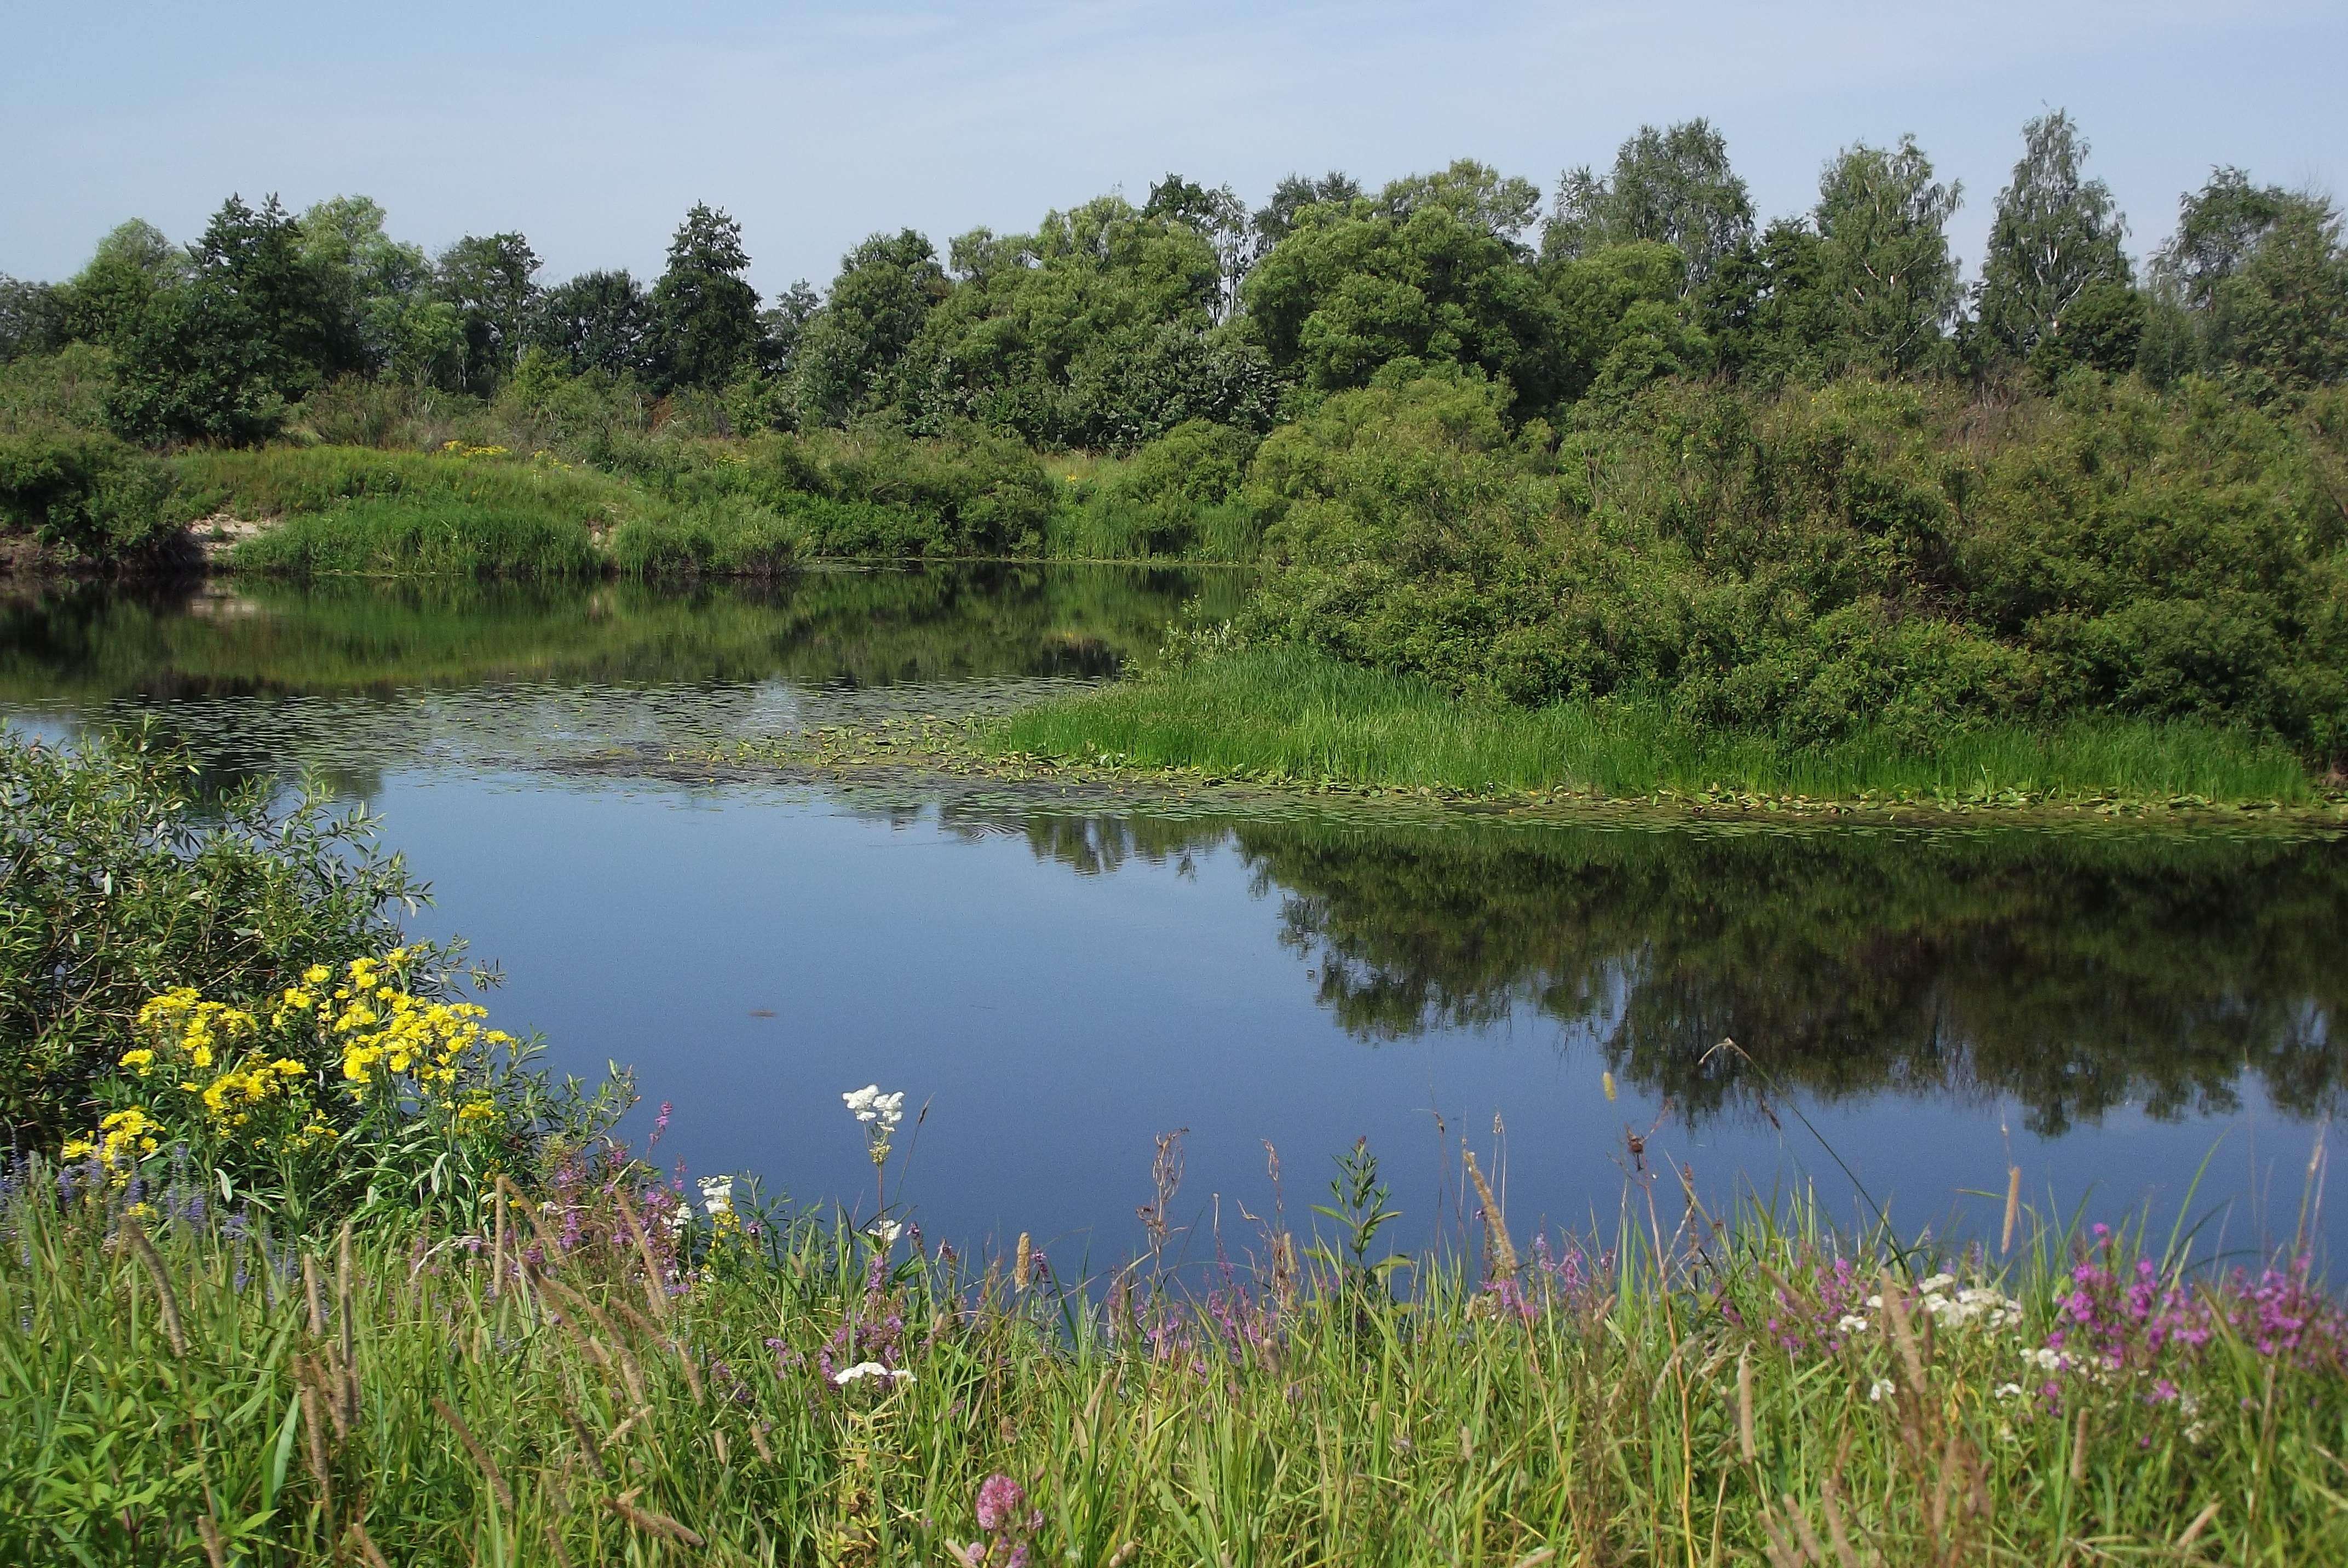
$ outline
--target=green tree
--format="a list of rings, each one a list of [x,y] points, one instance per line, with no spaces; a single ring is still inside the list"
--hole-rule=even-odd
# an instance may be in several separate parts
[[[1557,304],[1501,232],[1459,217],[1445,203],[1414,197],[1405,217],[1358,200],[1344,208],[1323,204],[1300,209],[1292,231],[1250,275],[1244,291],[1250,322],[1278,368],[1318,390],[1365,385],[1380,367],[1400,362],[1471,365],[1507,381],[1524,402],[1538,408],[1552,402],[1561,389],[1561,317]]]
[[[1609,176],[1600,177],[1585,165],[1564,173],[1541,241],[1544,259],[1560,261],[1586,257],[1611,245],[1658,241],[1679,249],[1686,258],[1685,282],[1692,290],[1706,283],[1724,258],[1752,240],[1755,214],[1746,183],[1731,169],[1725,138],[1704,119],[1697,118],[1660,129],[1647,125],[1621,145]]]
[[[456,312],[462,344],[458,389],[484,395],[494,390],[509,373],[528,343],[527,331],[537,291],[534,277],[541,263],[523,234],[509,231],[484,237],[467,236],[444,250],[437,260],[434,295]]]
[[[2147,333],[2147,369],[2159,381],[2193,369],[2226,373],[2260,397],[2337,381],[2348,374],[2348,253],[2343,253],[2340,216],[2330,202],[2309,194],[2255,185],[2239,169],[2219,169],[2201,190],[2183,199],[2177,233],[2153,261],[2156,331]]]
[[[1260,428],[1276,398],[1268,363],[1237,331],[1215,326],[1225,300],[1225,242],[1236,234],[1237,202],[1171,177],[1158,187],[1159,211],[1138,210],[1120,197],[1107,196],[1045,217],[1032,234],[1002,236],[983,229],[959,237],[949,251],[956,281],[926,322],[900,370],[903,405],[919,428],[939,432],[953,420],[973,419],[1044,444],[1124,448],[1194,417]]]
[[[757,291],[742,277],[750,264],[738,223],[723,210],[696,202],[676,231],[668,249],[666,268],[651,292],[657,335],[658,381],[663,388],[718,386],[726,384],[745,363],[757,358],[761,333]]]
[[[592,371],[614,377],[630,374],[649,375],[655,362],[655,317],[648,292],[624,270],[587,272],[540,292],[532,311],[528,333],[530,343],[564,363],[573,374]]]
[[[1605,400],[1619,400],[1651,382],[1672,375],[1709,369],[1713,357],[1710,344],[1683,302],[1688,261],[1679,249],[1657,240],[1609,245],[1591,256],[1564,262],[1553,271],[1551,288],[1563,313],[1564,371],[1561,392],[1568,400],[1596,394]]]
[[[908,228],[893,237],[876,233],[846,255],[822,310],[808,324],[796,371],[800,419],[808,425],[838,425],[891,401],[891,374],[938,302],[951,291],[928,239]]]
[[[1896,374],[1921,369],[1940,353],[1959,302],[1958,266],[1946,239],[1945,224],[1961,202],[1962,186],[1935,182],[1931,163],[1912,137],[1906,136],[1890,150],[1856,143],[1827,165],[1814,220],[1818,233],[1821,286],[1829,302],[1838,340],[1834,353],[1843,363]]]
[[[2127,226],[2106,183],[2082,175],[2089,146],[2064,110],[2028,120],[2024,128],[2024,150],[2010,183],[1999,195],[1980,282],[1974,294],[1978,330],[1994,355],[2008,362],[2032,362],[2044,370],[2085,362],[2108,372],[2135,363],[2142,307],[2130,312],[2131,272],[2121,244]]]
[[[23,356],[51,352],[65,343],[62,293],[54,284],[19,280],[0,273],[0,365]]]
[[[1229,184],[1210,190],[1171,172],[1153,186],[1141,215],[1145,218],[1169,220],[1187,225],[1213,246],[1218,258],[1220,285],[1211,309],[1216,322],[1228,320],[1239,308],[1240,288],[1257,256],[1247,208]]]
[[[186,281],[188,258],[152,225],[134,218],[118,226],[101,240],[89,263],[57,292],[63,337],[118,348],[136,336],[157,293]]]
[[[1816,378],[1822,374],[1834,327],[1833,302],[1825,292],[1821,241],[1815,229],[1800,218],[1774,220],[1757,239],[1747,241],[1722,256],[1700,296],[1700,318],[1722,370],[1767,384]]]
[[[1417,212],[1430,210],[1443,211],[1463,225],[1509,244],[1513,251],[1519,237],[1534,222],[1541,198],[1538,186],[1520,177],[1503,177],[1498,170],[1472,159],[1457,159],[1441,171],[1406,176],[1389,182],[1378,197],[1378,211],[1402,223]]]
[[[337,373],[361,368],[361,348],[332,283],[304,253],[302,229],[273,196],[257,211],[232,195],[191,251],[191,272],[186,283],[157,292],[137,333],[119,352],[117,385],[108,399],[108,417],[124,435],[145,440],[200,439],[241,443],[262,439],[278,427],[287,405]]]
[[[430,372],[453,373],[456,354],[450,351],[454,312],[432,298],[433,272],[421,247],[391,240],[386,231],[385,209],[366,196],[339,196],[307,208],[301,220],[303,254],[355,333],[364,366],[370,371],[401,370],[410,378],[434,379]]]
[[[1308,206],[1325,205],[1346,207],[1364,194],[1358,182],[1341,171],[1332,170],[1317,179],[1300,174],[1292,174],[1280,180],[1264,206],[1254,212],[1251,220],[1259,257],[1289,235],[1300,212]]]

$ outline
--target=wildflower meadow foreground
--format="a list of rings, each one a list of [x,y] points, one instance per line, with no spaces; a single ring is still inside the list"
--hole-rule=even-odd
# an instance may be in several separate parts
[[[1136,1260],[1091,1278],[1065,1277],[1024,1235],[1003,1256],[964,1256],[889,1209],[866,1221],[765,1204],[737,1177],[666,1178],[608,1134],[625,1091],[556,1092],[476,1006],[437,999],[427,949],[404,949],[303,976],[267,1009],[222,1008],[185,989],[153,998],[99,1127],[7,1175],[0,1328],[0,1556],[16,1562],[942,1564],[1730,1563],[1835,1564],[2121,1560],[2302,1563],[2348,1559],[2348,1321],[2302,1256],[2227,1270],[2135,1232],[2038,1226],[2016,1199],[1998,1246],[1948,1253],[1833,1232],[1804,1206],[1712,1216],[1662,1167],[1634,1156],[1618,1221],[1604,1235],[1514,1234],[1472,1155],[1464,1173],[1481,1207],[1427,1255],[1400,1257],[1381,1240],[1395,1213],[1374,1152],[1357,1144],[1300,1229],[1280,1209],[1200,1270],[1167,1260],[1179,1146],[1162,1140]],[[870,1085],[842,1095],[884,1177],[905,1097]]]

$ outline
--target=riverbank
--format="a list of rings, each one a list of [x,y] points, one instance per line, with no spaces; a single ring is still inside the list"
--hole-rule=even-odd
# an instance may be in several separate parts
[[[585,1168],[443,1233],[396,1222],[304,1237],[177,1180],[140,1189],[21,1167],[0,1206],[10,1243],[0,1261],[0,1540],[13,1558],[104,1561],[912,1562],[1593,1563],[2056,1560],[2072,1550],[2299,1563],[2348,1550],[2331,1442],[2348,1411],[2341,1312],[2297,1271],[2220,1275],[2134,1238],[2035,1229],[2027,1208],[2006,1265],[1837,1237],[1803,1214],[1751,1213],[1690,1228],[1641,1166],[1602,1236],[1511,1232],[1492,1198],[1444,1251],[1404,1259],[1381,1245],[1376,1163],[1356,1149],[1330,1184],[1334,1223],[1292,1233],[1277,1208],[1205,1279],[1175,1269],[1180,1228],[1124,1268],[1082,1280],[1027,1240],[972,1258],[901,1231],[759,1208],[738,1181],[705,1179],[691,1202],[640,1165]]]
[[[997,441],[928,442],[840,435],[656,443],[623,462],[597,465],[558,454],[452,440],[432,452],[319,444],[146,455],[99,433],[0,436],[0,562],[12,573],[94,571],[132,575],[205,570],[297,579],[333,576],[579,579],[615,577],[774,578],[804,560],[1064,560],[1151,564],[1246,561],[1256,553],[1258,520],[1244,506],[1153,490],[1179,450],[1126,460],[1082,455],[1052,459]]]
[[[1877,733],[1819,748],[1791,748],[1765,734],[1704,730],[1677,722],[1660,703],[1560,703],[1534,710],[1458,699],[1424,681],[1361,669],[1297,648],[1235,652],[1015,712],[977,732],[980,750],[1010,764],[1078,765],[1294,787],[1414,793],[1486,800],[1643,800],[1698,809],[1821,811],[2008,808],[2071,814],[2221,811],[2342,815],[2348,788],[2315,778],[2281,743],[2199,724],[2119,719],[2074,719],[2043,733],[2008,724],[1953,733],[1921,748]]]

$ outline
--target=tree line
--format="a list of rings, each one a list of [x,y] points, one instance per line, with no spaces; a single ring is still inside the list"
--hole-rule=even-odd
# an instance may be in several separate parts
[[[1113,194],[1052,214],[1025,234],[973,229],[939,252],[915,230],[872,236],[850,251],[824,292],[800,282],[767,300],[752,286],[739,223],[705,203],[686,213],[653,282],[605,269],[551,284],[522,233],[465,237],[435,255],[388,235],[385,210],[366,197],[338,197],[299,212],[231,197],[185,248],[135,220],[108,233],[81,272],[59,284],[0,280],[0,356],[18,358],[83,342],[111,353],[105,418],[119,435],[150,444],[262,441],[319,387],[353,375],[487,397],[518,375],[590,377],[661,396],[712,395],[737,430],[812,429],[881,419],[917,436],[976,423],[1045,446],[1124,450],[1198,418],[1260,433],[1347,389],[1439,372],[1502,384],[1514,417],[1549,416],[1590,399],[1614,405],[1665,377],[1708,376],[1767,386],[1857,374],[2052,384],[2078,366],[2167,385],[2190,374],[2219,377],[2256,402],[2291,397],[2348,374],[2348,255],[2332,203],[2222,168],[2181,200],[2175,231],[2139,265],[2125,247],[2128,230],[2076,124],[2060,109],[2029,121],[1977,272],[1967,282],[1946,232],[1962,197],[1914,141],[1847,147],[1826,163],[1811,210],[1763,222],[1717,129],[1703,119],[1639,130],[1606,167],[1568,169],[1550,193],[1468,159],[1371,190],[1342,172],[1284,179],[1262,206],[1169,173],[1139,206]]]

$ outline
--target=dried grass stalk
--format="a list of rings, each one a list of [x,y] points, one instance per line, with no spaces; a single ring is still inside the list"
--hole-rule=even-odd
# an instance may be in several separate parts
[[[1741,1459],[1748,1467],[1757,1462],[1756,1422],[1754,1402],[1754,1387],[1749,1346],[1739,1353],[1737,1370],[1738,1429]]]
[[[1482,1208],[1487,1242],[1487,1265],[1492,1277],[1513,1278],[1519,1271],[1519,1259],[1508,1233],[1503,1213],[1471,1150],[1465,1152],[1467,1170]]]
[[[126,1214],[121,1222],[121,1231],[150,1276],[158,1293],[159,1311],[175,1358],[185,1359],[187,1344],[179,1302],[162,1259],[135,1219]]]
[[[619,1497],[606,1500],[607,1506],[639,1529],[668,1537],[690,1547],[700,1548],[705,1544],[704,1539],[690,1528],[669,1517],[637,1507],[633,1501],[643,1489],[633,1489]]]
[[[449,1426],[486,1477],[495,1496],[510,1514],[515,1510],[513,1495],[487,1449],[479,1441],[455,1410],[443,1399],[436,1396],[429,1400],[434,1409]]]
[[[662,1273],[648,1235],[624,1194],[614,1194],[618,1210],[638,1248],[645,1268],[645,1294],[655,1316],[665,1320],[670,1315],[671,1306],[663,1288]]]
[[[359,1522],[354,1520],[349,1526],[349,1533],[355,1539],[370,1568],[389,1568],[388,1562]]]
[[[226,1568],[225,1543],[217,1522],[208,1513],[197,1516],[197,1529],[211,1568]]]

